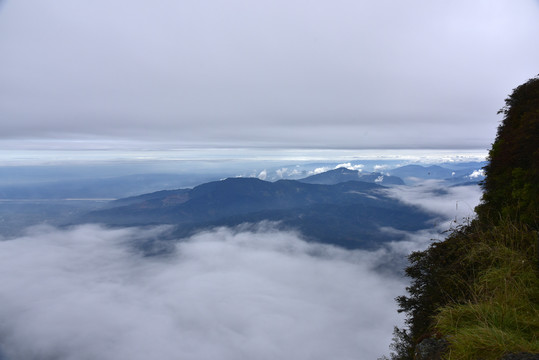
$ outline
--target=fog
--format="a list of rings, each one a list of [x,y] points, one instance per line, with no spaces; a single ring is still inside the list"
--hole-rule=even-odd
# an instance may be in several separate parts
[[[389,228],[379,229],[384,232],[400,232],[406,239],[382,245],[377,251],[347,250],[327,245],[306,242],[298,232],[278,230],[279,224],[266,223],[208,230],[186,239],[159,241],[170,227],[112,229],[90,224],[61,229],[45,226],[28,228],[22,237],[0,240],[0,359],[9,359],[235,359],[374,359],[388,353],[394,325],[402,326],[403,318],[398,312],[394,298],[403,294],[407,281],[396,270],[405,266],[406,255],[442,238],[445,231],[471,216],[481,194],[479,186],[442,187],[441,183],[429,181],[415,187],[401,186],[384,190],[391,196],[438,214],[438,218],[431,228],[416,232],[405,232]],[[163,247],[168,250],[160,255],[150,255],[141,244],[155,243],[152,251]]]
[[[388,195],[409,204],[415,205],[420,207],[439,216],[438,221],[438,225],[443,226],[447,226],[448,222],[463,223],[474,216],[474,209],[479,203],[482,193],[482,191],[479,185],[458,186],[448,187],[444,185],[442,181],[432,180],[424,181],[414,186],[402,186],[385,189],[384,192]]]
[[[405,203],[417,206],[433,214],[439,215],[432,221],[432,227],[414,232],[408,232],[390,228],[381,228],[383,232],[403,235],[404,239],[400,241],[388,243],[389,255],[393,255],[396,262],[406,266],[406,262],[403,258],[403,254],[408,254],[414,251],[426,249],[433,241],[442,241],[449,231],[467,223],[475,217],[474,209],[480,202],[482,191],[479,185],[446,187],[441,181],[428,180],[413,186],[400,186],[384,189],[384,193]]]
[[[331,246],[307,243],[297,233],[277,231],[269,224],[248,228],[218,229],[198,234],[175,244],[172,253],[160,256],[145,256],[133,243],[154,238],[167,229],[106,229],[96,225],[86,225],[64,230],[48,227],[32,228],[25,236],[0,242],[0,300],[0,338],[3,355],[9,359],[354,359],[373,359],[387,352],[393,327],[403,321],[395,310],[394,298],[403,292],[405,282],[397,277],[375,271],[384,261],[388,251],[369,252],[342,250]]]

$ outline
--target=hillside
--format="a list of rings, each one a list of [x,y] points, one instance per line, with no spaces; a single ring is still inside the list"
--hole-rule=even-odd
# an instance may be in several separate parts
[[[402,235],[382,233],[379,227],[389,227],[400,230],[411,231],[429,228],[429,221],[435,217],[416,207],[408,205],[386,195],[382,186],[372,183],[352,181],[331,185],[309,184],[298,181],[284,180],[273,182],[262,181],[256,178],[230,178],[225,180],[206,183],[190,189],[163,191],[115,201],[110,203],[109,208],[88,213],[77,220],[81,223],[94,222],[115,226],[134,226],[164,224],[177,225],[173,236],[187,236],[198,230],[219,226],[233,226],[247,222],[253,223],[265,220],[279,222],[282,228],[300,230],[308,239],[350,248],[369,248],[377,246],[382,242],[402,239]]]
[[[506,105],[500,112],[505,115],[489,155],[489,164],[484,168],[486,177],[483,186],[484,193],[481,204],[476,208],[477,218],[466,225],[456,229],[443,241],[433,243],[426,251],[411,253],[410,265],[405,271],[413,283],[407,288],[408,294],[397,298],[401,311],[407,314],[407,329],[396,329],[392,359],[440,359],[440,353],[449,354],[451,359],[479,359],[490,360],[501,359],[517,353],[539,354],[539,280],[538,276],[539,184],[539,78],[537,77],[516,88],[506,101]]]
[[[300,182],[312,184],[320,184],[331,185],[349,181],[359,181],[371,183],[375,183],[379,185],[404,185],[404,181],[396,176],[385,175],[378,172],[363,174],[359,171],[341,167],[336,169],[317,174],[298,180]]]

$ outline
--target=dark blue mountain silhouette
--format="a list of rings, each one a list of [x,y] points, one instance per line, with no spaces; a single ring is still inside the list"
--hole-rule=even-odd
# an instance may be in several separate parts
[[[396,176],[388,176],[377,172],[373,173],[363,174],[356,170],[352,170],[345,168],[339,168],[332,170],[297,180],[304,183],[331,185],[349,181],[359,181],[371,183],[376,183],[380,185],[404,185],[403,180]]]
[[[364,248],[378,246],[381,242],[400,239],[398,235],[381,232],[379,227],[388,227],[404,230],[416,230],[428,227],[432,216],[415,207],[401,203],[384,195],[383,187],[376,184],[357,181],[353,181],[330,185],[308,184],[291,180],[283,180],[271,183],[254,178],[230,178],[225,180],[203,184],[191,189],[184,189],[158,192],[111,202],[110,208],[89,213],[81,218],[79,222],[97,222],[115,226],[134,226],[164,224],[173,224],[178,226],[171,236],[178,237],[187,236],[199,230],[218,226],[233,226],[248,222],[258,222],[266,220],[278,222],[281,228],[299,230],[307,239],[352,248]]]

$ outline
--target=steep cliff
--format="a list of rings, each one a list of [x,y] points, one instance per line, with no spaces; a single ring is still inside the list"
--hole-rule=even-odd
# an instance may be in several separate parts
[[[484,169],[487,176],[482,184],[484,192],[482,203],[476,208],[477,218],[464,226],[458,227],[443,241],[433,243],[427,250],[411,254],[406,272],[413,282],[407,289],[408,294],[397,298],[401,312],[407,313],[407,329],[396,329],[392,359],[430,359],[419,354],[426,339],[441,339],[438,343],[444,347],[445,355],[434,349],[432,354],[453,359],[497,359],[517,353],[539,354],[539,280],[538,276],[539,184],[539,76],[516,88],[506,100],[506,106],[499,111],[505,115],[489,154],[489,163]]]

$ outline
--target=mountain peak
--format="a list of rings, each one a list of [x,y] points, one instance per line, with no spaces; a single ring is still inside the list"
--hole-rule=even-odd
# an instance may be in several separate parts
[[[402,185],[405,183],[399,177],[393,176],[389,176],[379,173],[373,173],[363,174],[359,171],[345,168],[338,168],[326,172],[310,176],[299,180],[300,182],[314,184],[331,185],[351,181],[355,181],[371,183],[375,183],[381,185]]]

